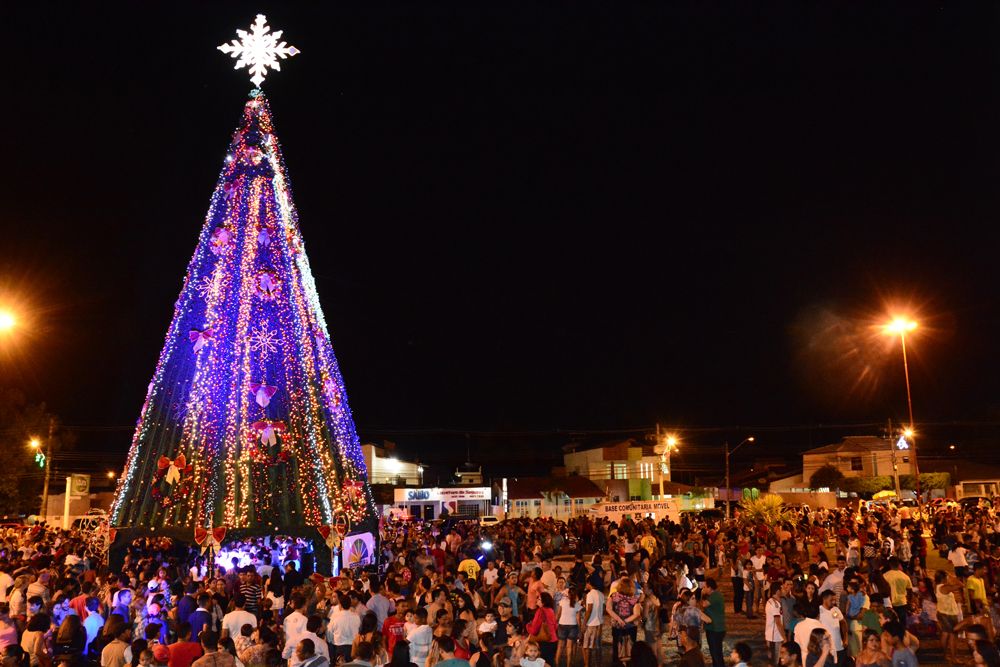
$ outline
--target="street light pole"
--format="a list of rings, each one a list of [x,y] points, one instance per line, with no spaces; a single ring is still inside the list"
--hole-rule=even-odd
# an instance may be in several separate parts
[[[725,442],[725,471],[726,493],[726,512],[725,517],[727,521],[731,518],[731,497],[730,474],[730,456],[744,444],[754,442],[755,438],[751,436],[742,441],[730,451],[728,441]]]
[[[919,470],[913,413],[906,344],[906,333],[917,328],[917,322],[903,318],[896,318],[885,327],[886,332],[892,334],[898,334],[900,339],[903,363],[908,412],[909,424],[906,435],[909,441],[911,451],[912,463],[918,506],[918,513],[922,514],[921,490],[919,476]]]

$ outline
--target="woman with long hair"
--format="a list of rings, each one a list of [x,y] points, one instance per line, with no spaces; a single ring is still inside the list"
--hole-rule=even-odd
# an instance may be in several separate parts
[[[641,616],[640,598],[630,577],[624,575],[618,582],[617,590],[609,597],[606,603],[606,610],[611,619],[612,627],[613,654],[615,660],[627,661],[631,653],[631,647],[637,638],[637,621]]]
[[[392,658],[388,664],[388,667],[419,667],[411,660],[410,651],[410,645],[408,641],[404,639],[398,639],[393,648]]]
[[[541,657],[551,666],[555,666],[555,658],[558,641],[557,626],[553,597],[547,592],[542,592],[539,597],[539,603],[532,619],[526,626],[526,630],[530,638],[538,642]]]
[[[862,648],[856,658],[855,667],[888,667],[891,663],[891,659],[882,649],[881,642],[878,633],[870,629],[864,630]]]
[[[57,663],[68,662],[74,665],[79,664],[82,660],[87,641],[87,634],[78,616],[72,614],[65,617],[59,627],[55,637],[53,655]]]
[[[824,628],[815,628],[810,633],[805,663],[805,667],[835,667],[834,652],[832,648],[832,639],[828,631]]]
[[[31,617],[19,644],[29,659],[30,667],[49,667],[51,660],[45,637],[50,628],[50,617],[44,613],[38,613]]]
[[[268,577],[265,589],[265,599],[272,599],[272,609],[276,616],[280,617],[285,605],[284,594],[284,582],[280,567],[273,567]]]
[[[354,639],[351,652],[354,657],[357,653],[358,645],[362,642],[367,642],[371,644],[373,649],[373,665],[382,665],[388,661],[388,656],[384,646],[383,638],[378,629],[377,615],[373,612],[367,612],[362,618],[358,633]]]
[[[468,621],[462,618],[456,618],[452,624],[451,631],[451,637],[454,643],[454,654],[456,659],[467,660],[471,657],[472,651],[472,643],[466,635],[469,624]]]
[[[567,667],[571,667],[574,655],[574,649],[580,636],[581,614],[583,608],[573,587],[564,588],[563,595],[558,603],[558,621],[557,632],[558,646],[554,663],[551,667],[557,667],[565,654]]]

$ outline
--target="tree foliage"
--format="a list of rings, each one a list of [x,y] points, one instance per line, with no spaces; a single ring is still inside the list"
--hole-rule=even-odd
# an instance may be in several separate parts
[[[826,464],[819,468],[810,476],[809,483],[810,488],[815,489],[823,488],[836,489],[841,489],[845,477],[841,471],[831,464]]]
[[[950,486],[951,480],[950,474],[946,472],[941,472],[937,473],[920,473],[920,478],[921,490],[936,489],[945,489]],[[914,476],[910,474],[905,475],[900,475],[900,485],[901,489],[912,490],[916,490]]]
[[[745,498],[739,502],[740,518],[744,522],[752,524],[762,524],[772,527],[787,519],[788,512],[785,507],[783,498],[777,494],[766,493],[756,498]]]
[[[39,511],[44,470],[37,465],[27,444],[32,437],[47,438],[51,415],[46,412],[45,404],[30,404],[21,391],[9,388],[0,388],[0,460],[3,464],[0,468],[0,515],[24,513],[35,514]],[[66,440],[66,434],[56,430],[52,449],[58,451],[60,438]]]
[[[851,477],[845,478],[840,488],[844,491],[857,493],[860,495],[870,495],[885,490],[889,490],[894,488],[893,478],[890,476],[875,476],[873,477]]]

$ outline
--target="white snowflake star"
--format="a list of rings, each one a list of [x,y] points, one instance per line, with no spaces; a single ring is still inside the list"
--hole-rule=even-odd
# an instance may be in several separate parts
[[[198,280],[195,284],[195,288],[197,292],[202,298],[206,298],[209,293],[216,289],[221,281],[218,279],[222,276],[215,274],[213,275],[207,275]]]
[[[263,324],[259,324],[252,332],[249,337],[250,345],[252,350],[261,353],[262,358],[266,359],[269,354],[277,352],[279,346],[282,342],[275,331],[269,329]]]
[[[231,42],[218,46],[218,49],[237,59],[234,69],[238,69],[249,65],[251,80],[258,87],[263,83],[269,67],[280,72],[278,57],[282,59],[299,54],[299,50],[283,41],[278,43],[283,31],[269,32],[270,28],[266,23],[266,17],[262,14],[258,14],[252,28],[252,33],[242,30],[236,30],[241,42],[235,39]]]

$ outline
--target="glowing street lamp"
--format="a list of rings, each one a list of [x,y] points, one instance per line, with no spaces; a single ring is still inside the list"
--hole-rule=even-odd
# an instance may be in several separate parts
[[[913,471],[916,482],[916,488],[918,509],[921,509],[921,492],[916,447],[914,437],[914,423],[906,344],[906,334],[915,330],[918,326],[916,322],[906,317],[897,316],[882,328],[887,335],[899,336],[901,347],[904,370],[905,385],[907,398],[909,425],[904,431],[904,435],[910,444],[912,452]]]
[[[658,448],[660,451],[659,476],[659,495],[662,500],[664,493],[664,477],[670,482],[670,456],[678,447],[679,441],[675,434],[666,434],[660,435],[658,432]]]
[[[0,310],[0,333],[4,333],[14,329],[17,325],[17,318],[10,310]]]
[[[108,479],[114,480],[113,479],[116,477],[115,472],[111,471],[108,471],[107,474]]]

